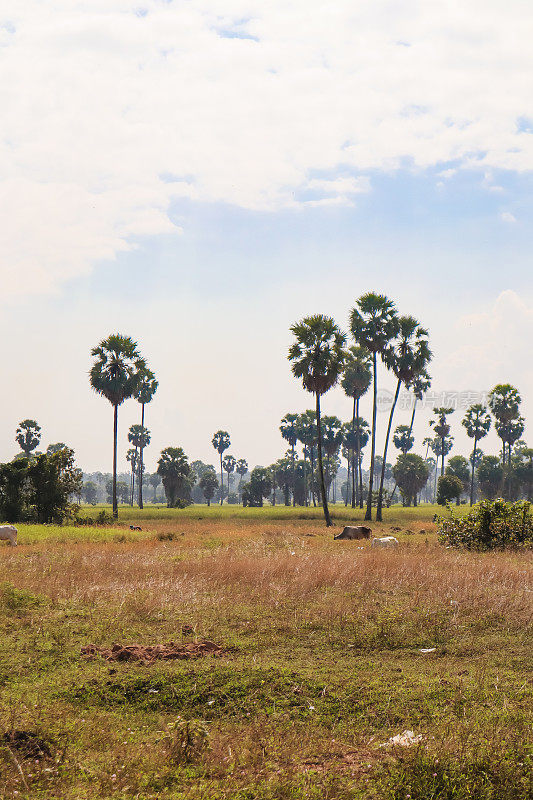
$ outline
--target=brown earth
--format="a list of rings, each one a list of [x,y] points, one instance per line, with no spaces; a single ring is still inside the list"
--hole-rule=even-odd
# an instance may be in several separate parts
[[[92,659],[99,655],[109,661],[139,661],[146,664],[159,659],[165,660],[180,659],[193,659],[208,655],[219,656],[224,655],[227,651],[212,641],[204,640],[199,642],[177,644],[172,642],[150,646],[135,644],[124,645],[115,643],[109,648],[101,647],[91,644],[81,647],[81,653],[85,658]]]

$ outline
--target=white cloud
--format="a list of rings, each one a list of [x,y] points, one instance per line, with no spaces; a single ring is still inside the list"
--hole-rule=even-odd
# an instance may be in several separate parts
[[[505,211],[500,213],[500,218],[503,222],[510,223],[512,224],[517,222],[517,220],[515,216],[510,212]]]
[[[532,8],[519,0],[473,0],[469,3],[411,0],[395,5],[385,0],[360,5],[347,0],[328,5],[314,0],[274,0],[260,5],[244,0],[193,0],[188,3],[147,0],[141,6],[128,0],[25,0],[5,0],[0,18],[1,119],[0,124],[0,209],[3,229],[0,254],[0,295],[46,290],[131,246],[135,237],[176,230],[166,214],[172,196],[231,203],[256,210],[294,206],[294,194],[313,204],[345,203],[369,187],[362,173],[372,169],[395,169],[407,159],[418,169],[455,161],[454,167],[533,169],[533,136],[516,121],[526,115],[533,90]],[[324,196],[308,201],[304,192],[314,183]]]

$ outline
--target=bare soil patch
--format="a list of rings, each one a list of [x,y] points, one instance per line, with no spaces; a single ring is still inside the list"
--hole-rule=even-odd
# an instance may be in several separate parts
[[[109,648],[102,647],[92,644],[87,645],[81,648],[82,655],[89,660],[100,656],[109,661],[136,661],[146,664],[159,660],[188,659],[194,659],[206,656],[221,656],[229,652],[221,646],[209,640],[179,644],[172,642],[150,646],[135,644],[123,644],[115,643]]]

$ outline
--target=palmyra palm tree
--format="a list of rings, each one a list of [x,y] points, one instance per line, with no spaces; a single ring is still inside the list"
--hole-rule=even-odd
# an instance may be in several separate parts
[[[229,455],[224,456],[222,464],[223,468],[227,472],[228,494],[228,500],[229,502],[230,486],[230,474],[235,470],[236,464],[236,460],[233,455]]]
[[[35,420],[30,419],[26,419],[20,422],[16,430],[15,440],[19,445],[21,449],[28,458],[30,457],[32,451],[39,445],[41,438],[41,428]]]
[[[413,429],[416,410],[418,401],[421,401],[424,395],[429,389],[431,385],[431,377],[424,371],[414,379],[410,387],[415,397],[411,419],[409,427],[409,435],[411,435]]]
[[[132,498],[131,505],[133,506],[135,482],[135,473],[139,478],[139,483],[142,482],[143,465],[141,455],[144,448],[150,444],[151,436],[149,430],[141,425],[135,424],[130,427],[128,434],[128,441],[132,444],[135,449],[136,457],[136,467],[133,472],[132,489]],[[139,501],[142,501],[142,495],[139,491]],[[140,509],[143,506],[139,505]]]
[[[113,517],[118,518],[117,491],[117,452],[118,408],[125,400],[134,396],[142,379],[143,372],[146,368],[146,363],[139,353],[137,344],[130,337],[112,333],[107,339],[103,340],[91,351],[91,355],[96,359],[90,371],[90,384],[95,391],[106,398],[111,404],[113,408],[113,484],[112,495]]]
[[[230,437],[228,432],[219,429],[214,435],[212,441],[212,445],[219,454],[220,458],[220,474],[221,478],[220,493],[220,505],[223,505],[223,467],[222,458],[224,451],[230,447]]]
[[[298,429],[299,415],[295,413],[287,413],[281,421],[280,428],[279,428],[281,435],[288,443],[291,449],[292,479],[292,503],[295,507],[295,497],[294,493],[295,479],[295,447],[298,440]]]
[[[242,458],[237,460],[235,468],[236,473],[239,474],[240,478],[238,488],[239,500],[241,496],[241,491],[242,483],[244,476],[248,471],[248,464],[246,459]]]
[[[372,381],[371,362],[371,357],[368,351],[361,347],[353,346],[348,349],[345,364],[344,373],[341,384],[347,396],[353,398],[352,429],[351,428],[352,438],[357,439],[356,451],[352,449],[352,483],[351,504],[354,509],[356,505],[356,490],[357,482],[355,465],[359,465],[361,455],[360,448],[360,430],[356,430],[356,420],[359,420],[359,400],[367,391]]]
[[[498,434],[502,441],[503,464],[506,465],[506,443],[508,446],[508,457],[507,461],[510,466],[511,460],[511,439],[515,441],[520,438],[523,428],[514,439],[512,434],[509,438],[507,435],[510,429],[510,423],[521,418],[519,414],[519,409],[521,402],[521,397],[519,392],[516,388],[509,384],[498,384],[490,392],[488,398],[488,403],[491,411],[496,421],[495,427]]]
[[[371,353],[373,370],[373,404],[369,488],[365,520],[372,520],[372,490],[374,473],[377,403],[377,353],[383,354],[392,338],[396,335],[398,324],[395,304],[385,296],[374,293],[366,293],[357,300],[355,306],[350,313],[350,328],[355,341]]]
[[[128,449],[126,456],[126,460],[130,463],[131,469],[131,485],[130,504],[133,508],[134,500],[135,480],[135,476],[137,469],[138,455],[138,451],[137,447]]]
[[[143,373],[142,378],[135,396],[136,400],[141,404],[141,427],[144,429],[145,405],[151,402],[159,385],[154,374],[150,369],[146,367]],[[143,509],[143,456],[144,444],[140,446],[139,488],[139,508]]]
[[[290,346],[288,358],[292,363],[292,372],[295,377],[301,379],[304,389],[315,396],[320,488],[325,520],[328,527],[333,525],[329,511],[325,487],[322,453],[322,438],[320,397],[337,383],[342,371],[345,355],[344,347],[346,338],[332,318],[319,314],[304,318],[290,327],[296,341]]]
[[[441,476],[444,476],[444,460],[446,455],[451,451],[453,438],[449,436],[451,429],[446,417],[454,412],[454,408],[440,407],[432,409],[436,419],[430,421],[430,425],[434,430],[438,441],[440,441],[440,445],[436,450],[433,446],[433,451],[436,455],[441,457]]]
[[[474,440],[474,448],[470,459],[472,467],[471,472],[470,499],[470,505],[473,506],[474,494],[475,468],[477,457],[477,445],[480,439],[484,438],[489,432],[491,425],[491,420],[488,409],[481,404],[473,404],[468,409],[461,423],[465,428],[468,436]]]
[[[316,501],[313,478],[315,469],[315,449],[317,440],[316,421],[315,413],[310,409],[298,415],[297,432],[298,439],[302,445],[304,460],[304,488],[305,504],[308,505],[308,494],[307,459],[309,459],[311,478],[311,493],[313,506],[316,506]]]
[[[402,383],[408,387],[420,376],[427,376],[426,368],[432,356],[428,343],[428,331],[421,326],[413,316],[401,316],[398,321],[398,329],[396,337],[383,353],[383,360],[387,367],[392,370],[397,379],[397,385],[389,416],[384,448],[376,513],[376,520],[382,521],[383,490],[388,446],[394,413]]]

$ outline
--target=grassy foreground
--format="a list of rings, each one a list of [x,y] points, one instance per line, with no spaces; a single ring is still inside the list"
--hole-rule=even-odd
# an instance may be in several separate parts
[[[449,551],[436,544],[432,508],[387,510],[384,525],[374,525],[375,533],[394,534],[402,544],[397,552],[371,551],[367,542],[336,542],[313,509],[249,509],[193,507],[180,512],[148,507],[141,513],[122,508],[118,526],[83,528],[20,526],[20,547],[0,546],[0,798],[150,798],[270,800],[376,798],[391,800],[520,800],[533,797],[530,742],[531,719],[531,555],[477,554]],[[209,639],[225,648],[219,657],[146,663],[84,658],[80,649],[87,645],[184,643]],[[203,721],[208,740],[206,749],[180,749],[178,718]],[[36,733],[48,752],[32,755],[3,736],[15,730]],[[420,741],[410,747],[380,746],[409,728]],[[130,521],[142,526],[141,534],[129,532]]]

